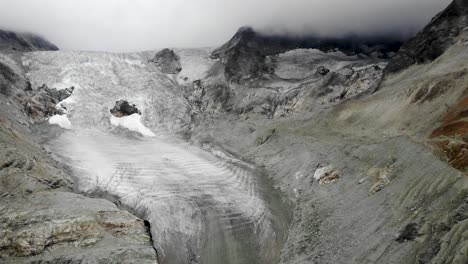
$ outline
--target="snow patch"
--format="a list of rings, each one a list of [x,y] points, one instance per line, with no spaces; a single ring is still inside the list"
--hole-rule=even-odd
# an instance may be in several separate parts
[[[317,168],[314,174],[314,178],[315,180],[319,180],[323,178],[333,171],[334,170],[334,166],[330,165],[327,166],[319,168]]]
[[[48,124],[54,124],[60,126],[61,128],[68,129],[68,130],[72,129],[72,125],[66,115],[55,115],[51,117],[50,117],[48,122],[50,123]]]
[[[145,136],[154,137],[155,135],[151,130],[142,124],[141,119],[141,115],[135,113],[129,116],[120,117],[116,117],[112,115],[110,121],[113,126],[120,127],[118,126],[124,127],[132,131],[138,132]]]
[[[75,103],[75,101],[70,97],[67,98],[61,101],[56,105],[56,109],[61,111],[66,114],[67,112],[67,107],[70,105]]]

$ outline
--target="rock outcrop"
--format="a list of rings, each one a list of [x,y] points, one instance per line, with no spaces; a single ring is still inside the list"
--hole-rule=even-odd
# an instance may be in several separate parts
[[[179,61],[179,57],[173,50],[169,49],[166,48],[158,52],[155,56],[151,61],[152,62],[156,64],[160,68],[163,73],[170,74],[175,74],[179,73],[182,69]]]
[[[340,51],[348,55],[352,55],[361,54],[367,56],[383,58],[389,58],[396,52],[402,43],[400,39],[388,37],[381,37],[369,38],[354,36],[332,38],[311,36],[301,37],[294,37],[283,35],[269,35],[260,33],[249,27],[242,27],[237,32],[229,41],[220,47],[214,50],[211,57],[214,59],[219,59],[225,66],[225,72],[227,79],[236,82],[241,82],[246,79],[257,78],[265,74],[273,73],[273,69],[266,63],[266,56],[270,56],[286,52],[286,51],[300,48],[309,49],[317,49],[325,52],[336,51]]]
[[[74,87],[67,88],[58,90],[55,88],[48,88],[46,84],[36,89],[28,91],[20,100],[24,105],[27,114],[34,120],[41,120],[48,117],[58,114],[63,115],[65,109],[62,107],[57,107],[58,103],[69,97],[73,93]]]
[[[118,100],[120,101],[116,101],[115,105],[110,111],[114,116],[119,117],[128,116],[136,113],[141,115],[141,113],[139,109],[137,108],[135,104],[130,105],[127,101],[123,100]]]
[[[444,53],[449,47],[453,45],[462,31],[466,31],[466,27],[468,26],[468,2],[464,0],[455,0],[443,11],[436,16],[424,29],[413,38],[404,44],[398,53],[390,62],[385,71],[389,73],[400,71],[412,65],[431,62]]]
[[[31,89],[31,85],[27,79],[25,78],[23,73],[21,69],[15,65],[14,61],[7,58],[3,58],[3,60],[0,60],[0,93],[6,96],[10,96],[15,95],[13,92],[21,94]]]
[[[3,52],[14,51],[26,52],[29,51],[54,51],[58,50],[58,47],[47,40],[37,35],[29,33],[18,33],[4,30],[0,30],[0,50],[5,51]]]

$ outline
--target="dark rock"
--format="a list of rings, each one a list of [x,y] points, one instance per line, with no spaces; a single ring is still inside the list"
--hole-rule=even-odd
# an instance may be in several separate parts
[[[19,99],[23,102],[26,111],[28,115],[34,119],[39,120],[57,114],[63,114],[64,111],[60,108],[57,108],[56,105],[61,101],[67,98],[73,93],[74,87],[58,90],[54,88],[49,88],[45,85],[37,89],[27,92],[26,95]]]
[[[412,65],[431,62],[443,54],[449,47],[455,43],[459,35],[468,25],[468,1],[464,0],[454,0],[445,10],[440,13],[419,33],[413,38],[403,45],[398,53],[390,62],[384,71],[391,73],[400,71]]]
[[[211,59],[220,59],[225,66],[225,74],[228,80],[236,82],[240,82],[246,79],[257,78],[265,74],[272,74],[273,70],[266,62],[266,56],[276,55],[293,49],[302,48],[312,48],[319,49],[325,52],[339,50],[349,55],[362,54],[370,55],[378,52],[383,57],[398,50],[402,43],[399,39],[388,37],[374,37],[370,38],[354,36],[349,36],[333,38],[327,38],[314,36],[294,37],[283,35],[266,35],[255,31],[249,27],[242,27],[238,31],[229,41],[217,49],[213,51]]]
[[[37,35],[28,33],[18,33],[4,30],[0,30],[0,50],[26,51],[39,51],[37,50],[46,51],[54,51],[58,50],[58,47],[47,40]]]
[[[13,90],[17,93],[21,93],[30,90],[30,84],[28,80],[24,76],[22,73],[17,73],[8,65],[4,63],[0,62],[0,93],[8,96],[13,95]]]
[[[321,75],[323,76],[328,74],[330,71],[330,70],[323,66],[319,66],[316,71],[316,74]]]
[[[406,225],[400,233],[396,240],[397,242],[402,243],[407,241],[411,241],[415,239],[419,234],[419,227],[417,223],[410,223]]]
[[[160,67],[162,72],[168,74],[175,74],[179,73],[182,69],[179,61],[180,59],[178,55],[172,50],[166,48],[158,52],[155,56],[151,61],[155,63]]]
[[[54,98],[59,102],[67,98],[72,95],[74,89],[73,85],[72,87],[58,90],[54,88],[49,88],[46,86],[45,85],[45,90],[48,95]]]
[[[141,114],[141,113],[137,107],[136,108],[135,104],[130,105],[127,101],[123,100],[118,100],[120,101],[116,101],[115,107],[110,110],[110,111],[114,116],[119,117],[128,116],[137,113],[137,114]]]

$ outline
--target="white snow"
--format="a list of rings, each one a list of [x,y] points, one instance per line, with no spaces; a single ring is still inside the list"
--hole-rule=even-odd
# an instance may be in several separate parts
[[[66,115],[67,111],[67,107],[75,102],[70,96],[65,99],[61,101],[56,105],[56,109],[63,111]]]
[[[180,59],[182,70],[177,77],[179,83],[184,84],[190,84],[194,81],[205,77],[208,71],[216,61],[209,58],[213,49],[209,48],[203,48],[201,49],[179,49],[175,50]]]
[[[124,127],[132,131],[138,132],[145,136],[154,137],[155,135],[151,130],[142,124],[141,119],[141,115],[135,113],[129,116],[120,117],[116,117],[112,115],[110,120],[111,124],[117,127]]]
[[[55,115],[49,118],[49,124],[54,124],[60,126],[61,128],[68,129],[72,129],[72,125],[67,116],[65,115]]]
[[[334,170],[334,166],[330,165],[316,169],[316,170],[314,174],[314,178],[315,180],[319,180],[326,176],[331,172]]]

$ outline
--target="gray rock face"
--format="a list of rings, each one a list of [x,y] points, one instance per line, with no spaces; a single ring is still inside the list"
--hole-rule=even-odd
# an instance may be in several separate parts
[[[240,82],[244,79],[257,78],[263,74],[269,72],[265,62],[265,56],[275,53],[271,51],[269,46],[265,43],[253,29],[248,27],[243,27],[225,44],[213,52],[211,57],[215,59],[219,58],[224,65],[225,63],[225,74],[227,79],[236,82]],[[276,52],[280,53],[281,49]]]
[[[31,90],[31,85],[27,79],[23,75],[21,69],[14,69],[11,64],[12,62],[9,63],[5,61],[0,61],[0,93],[7,96],[11,96],[14,95],[12,91],[17,91],[15,92],[21,94],[28,90]]]
[[[0,50],[9,51],[22,51],[22,52],[43,50],[44,51],[53,51],[58,50],[58,47],[47,40],[37,35],[32,34],[28,33],[18,33],[4,30],[0,30]]]
[[[158,67],[160,67],[162,72],[168,74],[175,74],[179,73],[182,69],[180,64],[179,61],[179,57],[173,50],[169,49],[166,48],[158,52],[155,56],[151,61],[155,63]]]
[[[136,108],[135,104],[130,105],[127,101],[123,100],[118,100],[120,101],[116,101],[115,105],[110,111],[113,115],[117,117],[128,116],[134,114],[134,113],[141,114],[141,113],[137,107]]]
[[[329,73],[331,71],[323,66],[321,66],[317,68],[316,73],[316,74],[320,75],[324,75],[323,76]]]
[[[389,73],[400,71],[412,65],[431,62],[444,53],[457,39],[461,32],[465,30],[468,25],[468,2],[464,0],[454,0],[445,10],[440,13],[419,33],[413,38],[404,44],[398,53],[390,62],[385,71]]]
[[[240,83],[244,80],[252,79],[273,73],[273,69],[268,64],[266,60],[266,56],[276,55],[290,50],[302,48],[311,49],[318,49],[325,52],[336,51],[340,51],[348,55],[362,54],[362,55],[380,58],[388,58],[397,51],[402,43],[401,40],[388,38],[361,38],[359,37],[327,38],[312,36],[296,37],[273,35],[267,35],[257,32],[249,27],[242,27],[237,32],[229,41],[220,47],[214,50],[211,57],[216,60],[218,57],[225,66],[225,73],[228,80]]]
[[[36,89],[29,91],[22,97],[20,99],[23,103],[27,113],[32,119],[36,120],[40,120],[53,115],[58,114],[63,114],[63,109],[56,107],[59,102],[67,98],[73,93],[74,87],[58,90],[54,88],[49,88],[46,84]]]
[[[261,114],[269,118],[282,118],[306,110],[325,108],[364,94],[376,92],[383,77],[384,61],[369,59],[358,59],[342,54],[338,56],[317,51],[295,50],[277,56],[265,57],[263,65],[272,70],[269,74],[261,76],[248,75],[248,80],[238,76],[243,82],[234,82],[230,84],[229,77],[219,64],[215,64],[210,74],[189,92],[188,98],[196,98],[196,105],[203,106],[203,111],[210,112],[233,112],[246,117],[253,115]],[[327,67],[319,65],[326,61]],[[303,71],[304,75],[296,74]],[[311,63],[301,63],[307,60]],[[201,86],[202,92],[198,92]],[[252,55],[247,57],[252,59]]]

